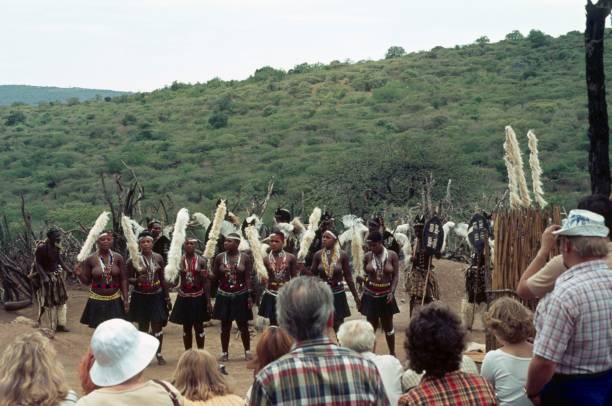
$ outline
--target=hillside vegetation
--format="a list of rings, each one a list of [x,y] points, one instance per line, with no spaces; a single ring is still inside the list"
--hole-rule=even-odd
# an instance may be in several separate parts
[[[88,100],[97,98],[112,97],[127,93],[125,92],[96,89],[74,88],[44,87],[38,86],[16,85],[0,85],[0,106],[8,106],[17,103],[21,103],[33,105],[43,102],[66,102],[70,104],[74,104],[80,101]]]
[[[247,208],[252,197],[264,197],[268,180],[275,178],[275,192],[270,206],[285,205],[309,212],[315,203],[342,215],[350,211],[359,214],[376,210],[403,210],[418,203],[423,176],[431,172],[437,180],[434,196],[443,196],[447,179],[452,177],[454,205],[471,209],[485,197],[503,193],[506,183],[503,153],[504,125],[512,125],[518,134],[524,154],[528,154],[525,132],[532,128],[539,137],[545,191],[550,201],[571,205],[589,190],[587,164],[587,114],[582,33],[573,31],[556,39],[535,30],[524,37],[516,31],[499,43],[489,44],[484,37],[472,45],[442,48],[375,61],[302,64],[287,72],[264,66],[244,81],[211,80],[204,84],[187,85],[179,83],[157,91],[79,103],[0,108],[0,165],[1,171],[0,206],[11,222],[19,219],[19,195],[23,193],[35,221],[52,221],[67,226],[79,221],[90,224],[104,205],[99,173],[121,173],[126,180],[132,176],[124,164],[133,169],[146,189],[145,210],[167,192],[177,205],[210,213],[218,196],[230,199],[230,207]],[[612,50],[607,40],[606,65],[612,66]]]

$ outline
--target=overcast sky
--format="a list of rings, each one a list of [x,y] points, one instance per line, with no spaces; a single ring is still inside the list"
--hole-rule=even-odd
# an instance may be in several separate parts
[[[176,80],[183,82],[204,82],[215,77],[226,79],[245,79],[259,67],[268,65],[286,69],[303,62],[328,62],[335,60],[381,59],[390,45],[400,45],[409,52],[472,42],[484,34],[495,42],[516,28],[526,34],[533,27],[555,36],[574,30],[584,31],[584,0],[324,0],[297,1],[293,0],[1,0],[0,5],[0,84],[22,84],[69,87],[82,87],[137,91],[147,91],[162,87]]]

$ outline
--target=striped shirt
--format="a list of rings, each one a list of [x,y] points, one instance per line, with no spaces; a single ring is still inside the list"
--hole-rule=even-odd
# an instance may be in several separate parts
[[[590,374],[612,369],[612,272],[603,259],[581,263],[571,268],[559,277],[552,292],[539,302],[535,315],[536,337],[534,343],[534,354],[556,363],[556,372],[563,374]]]
[[[289,353],[262,369],[255,378],[249,404],[253,406],[264,405],[333,405],[337,406],[362,405],[390,405],[380,376],[373,362],[346,348],[339,347],[326,338],[301,342]]]
[[[454,406],[458,405],[469,406],[486,406],[498,404],[494,391],[485,379],[476,374],[469,374],[458,370],[446,374],[441,378],[429,376],[423,377],[420,384],[409,391],[399,399],[398,405],[403,406],[425,406],[429,405],[446,406]]]

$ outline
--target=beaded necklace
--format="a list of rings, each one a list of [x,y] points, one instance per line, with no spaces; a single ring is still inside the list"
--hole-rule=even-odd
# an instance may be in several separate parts
[[[272,269],[273,274],[276,281],[284,281],[286,274],[285,276],[287,266],[287,262],[286,257],[284,250],[281,250],[277,258],[275,258],[272,251],[270,252],[268,257],[270,265]],[[281,261],[280,267],[277,267],[278,264],[276,259],[280,259]]]
[[[193,286],[197,271],[198,258],[195,254],[189,262],[186,255],[185,258],[185,278],[186,288],[190,288]]]
[[[336,249],[330,250],[325,249],[322,254],[321,259],[322,264],[324,272],[328,279],[332,278],[334,271],[336,265],[338,260],[339,254]]]
[[[153,256],[152,257],[152,254],[150,259],[146,257],[147,256],[141,254],[142,261],[145,267],[145,269],[147,276],[147,283],[143,287],[147,288],[151,286],[153,284],[154,280],[155,272]]]
[[[230,288],[234,286],[237,282],[237,269],[239,268],[241,261],[241,254],[239,251],[237,260],[235,263],[231,263],[227,252],[225,252],[223,258],[224,272]]]
[[[377,281],[382,281],[384,274],[384,267],[388,258],[388,253],[387,249],[383,246],[383,252],[381,256],[376,255],[372,252],[373,261],[372,261]]]
[[[102,271],[101,280],[107,285],[109,285],[112,280],[112,274],[113,256],[112,251],[109,250],[109,261],[108,265],[105,263],[102,255],[100,252],[98,253],[101,270]]]

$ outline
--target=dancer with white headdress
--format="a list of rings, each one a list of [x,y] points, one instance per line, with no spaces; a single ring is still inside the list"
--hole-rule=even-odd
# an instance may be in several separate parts
[[[395,339],[393,321],[393,315],[400,312],[394,296],[399,278],[399,258],[397,254],[383,245],[383,235],[378,231],[370,231],[367,238],[369,252],[365,253],[364,264],[365,277],[364,290],[362,297],[360,311],[377,331],[379,324],[385,333],[387,344],[391,355],[395,355]]]
[[[214,260],[212,272],[218,286],[213,312],[213,318],[221,321],[221,342],[222,350],[221,361],[227,361],[229,357],[229,344],[232,322],[236,320],[245,351],[245,359],[249,360],[252,358],[250,350],[250,338],[248,328],[248,321],[253,319],[251,291],[251,278],[252,262],[250,256],[238,250],[241,240],[240,234],[232,232],[225,236],[224,243],[224,251],[216,256]]]
[[[162,355],[163,333],[163,327],[167,324],[168,316],[171,305],[168,288],[164,276],[164,261],[161,255],[153,251],[154,238],[150,231],[146,230],[139,233],[138,240],[140,255],[136,258],[130,258],[127,266],[129,281],[134,287],[131,297],[129,313],[129,320],[137,323],[140,331],[151,334],[159,340],[159,345],[156,357],[159,365],[165,365],[166,361]]]
[[[316,252],[313,257],[310,271],[312,275],[317,276],[329,284],[332,290],[334,298],[334,330],[337,331],[339,327],[343,322],[346,317],[351,315],[344,287],[345,280],[355,300],[358,310],[361,306],[360,299],[356,289],[349,265],[349,259],[347,253],[340,249],[338,238],[334,232],[329,228],[322,232],[322,249]]]
[[[128,279],[124,259],[120,254],[111,250],[114,240],[112,231],[103,231],[109,219],[109,213],[104,212],[99,217],[89,234],[77,258],[78,263],[75,272],[83,284],[90,286],[89,297],[80,320],[81,323],[87,325],[91,328],[96,328],[100,323],[113,318],[126,318],[126,314],[129,308],[128,295]],[[90,256],[93,245],[97,243],[97,251]]]
[[[212,306],[210,292],[210,276],[207,266],[207,261],[201,256],[196,253],[197,238],[187,237],[184,243],[184,254],[181,258],[179,269],[179,276],[180,280],[177,297],[170,318],[170,322],[182,325],[183,329],[183,342],[185,350],[191,349],[193,344],[192,330],[195,334],[196,345],[198,349],[204,348],[205,340],[205,335],[203,323],[211,319]]]
[[[276,298],[281,287],[292,278],[297,276],[297,261],[296,256],[284,250],[285,239],[285,235],[281,230],[275,229],[269,237],[270,251],[263,259],[264,265],[267,271],[267,286],[264,292],[259,309],[258,315],[269,319],[271,325],[275,326],[278,325],[276,313]]]

